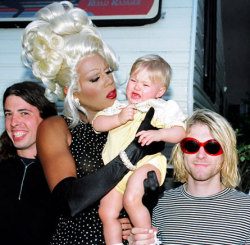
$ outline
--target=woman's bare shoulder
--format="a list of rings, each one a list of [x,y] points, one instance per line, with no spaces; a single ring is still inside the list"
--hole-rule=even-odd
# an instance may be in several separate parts
[[[43,139],[46,135],[46,137],[52,137],[56,136],[56,138],[60,138],[61,137],[66,138],[64,137],[68,138],[70,133],[66,122],[63,117],[59,116],[53,116],[43,120],[40,124],[38,130],[38,134],[39,136],[43,135]]]
[[[43,120],[39,126],[39,128],[45,130],[45,129],[49,130],[50,128],[50,130],[67,129],[68,131],[68,127],[66,123],[66,122],[63,117],[59,116],[52,116],[50,117],[49,117]]]
[[[47,118],[42,121],[43,124],[59,124],[57,123],[62,124],[66,124],[66,123],[63,117],[58,115],[54,116],[52,116]]]

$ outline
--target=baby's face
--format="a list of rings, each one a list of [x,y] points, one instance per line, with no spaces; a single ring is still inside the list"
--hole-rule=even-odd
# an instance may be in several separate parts
[[[128,102],[131,104],[132,103],[138,103],[143,102],[150,99],[154,99],[162,97],[166,90],[166,89],[163,85],[163,81],[156,80],[152,81],[149,72],[145,69],[141,70],[137,70],[133,73],[132,73],[128,82],[126,91],[127,95]]]

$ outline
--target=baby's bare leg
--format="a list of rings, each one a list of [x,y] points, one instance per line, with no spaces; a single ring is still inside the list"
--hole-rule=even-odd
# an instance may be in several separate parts
[[[159,183],[160,183],[161,178],[161,174],[158,168],[150,164],[146,164],[135,171],[130,177],[127,184],[126,190],[124,194],[123,203],[124,207],[126,210],[133,225],[133,226],[138,227],[151,228],[151,219],[150,214],[147,208],[143,205],[142,200],[142,198],[144,194],[144,187],[143,182],[147,177],[147,172],[150,171],[154,170],[156,173]]]
[[[103,227],[105,240],[106,245],[118,244],[121,243],[122,245],[122,231],[121,224],[118,219],[120,212],[122,208],[122,200],[123,196],[119,192],[114,189],[112,189],[108,194],[101,199],[99,210],[99,215],[103,223]]]

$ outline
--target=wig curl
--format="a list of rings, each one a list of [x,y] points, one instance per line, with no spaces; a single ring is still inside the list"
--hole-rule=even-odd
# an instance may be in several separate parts
[[[97,54],[101,55],[112,70],[116,71],[118,67],[116,56],[109,46],[103,41],[98,31],[84,10],[74,7],[69,1],[63,1],[50,4],[38,11],[36,15],[36,19],[29,24],[25,29],[22,39],[22,44],[23,48],[22,55],[22,60],[25,66],[30,68],[36,78],[44,83],[47,87],[46,96],[53,102],[55,97],[53,94],[57,95],[60,100],[65,100],[64,107],[64,115],[72,119],[71,127],[74,127],[80,120],[79,111],[83,112],[88,119],[87,112],[83,106],[80,106],[74,102],[73,94],[79,91],[77,67],[80,61],[85,58],[92,55]],[[65,98],[64,89],[67,86],[68,92]]]

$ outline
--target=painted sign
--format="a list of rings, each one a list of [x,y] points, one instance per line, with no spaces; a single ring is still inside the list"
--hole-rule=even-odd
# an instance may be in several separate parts
[[[76,1],[71,1],[74,5],[85,10],[93,21],[97,26],[113,26],[136,25],[141,25],[155,22],[160,18],[161,8],[161,0],[74,0]],[[38,0],[21,1],[15,0],[11,1],[5,0],[0,2],[0,27],[7,24],[11,25],[11,23],[22,24],[22,22],[25,27],[31,20],[32,22],[33,17],[38,10],[46,5],[56,1],[36,1]]]

